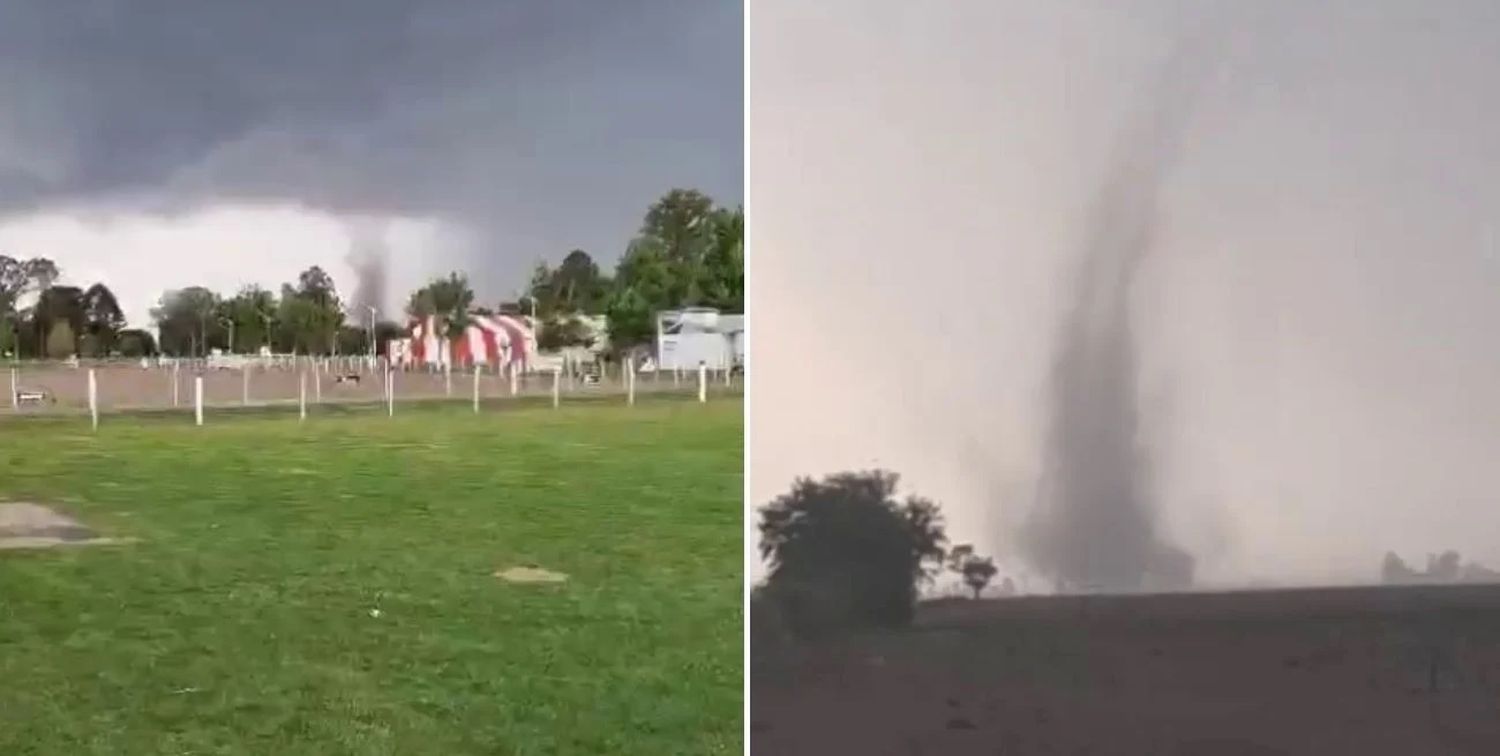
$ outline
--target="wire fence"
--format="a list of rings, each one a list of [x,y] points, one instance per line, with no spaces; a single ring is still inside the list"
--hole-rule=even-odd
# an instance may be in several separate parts
[[[516,371],[494,368],[393,367],[367,357],[256,357],[230,362],[223,359],[91,360],[66,362],[14,361],[7,365],[8,400],[0,404],[0,418],[31,415],[101,415],[141,412],[180,411],[200,419],[222,410],[252,408],[290,408],[305,415],[321,406],[382,405],[392,414],[400,404],[416,402],[469,402],[477,410],[500,400],[550,400],[557,406],[582,399],[612,399],[632,404],[638,396],[678,395],[703,401],[742,394],[744,377],[733,370],[685,370],[634,371],[619,365],[589,374],[573,366],[546,370]]]

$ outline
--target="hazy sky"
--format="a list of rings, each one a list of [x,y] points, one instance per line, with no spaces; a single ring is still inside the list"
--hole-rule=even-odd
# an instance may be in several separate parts
[[[943,502],[953,536],[1009,557],[1011,531],[1034,497],[1047,420],[1047,380],[1068,278],[1087,235],[1087,208],[1161,63],[1181,38],[1212,34],[1209,82],[1192,113],[1184,150],[1163,191],[1150,255],[1133,295],[1141,367],[1141,403],[1155,499],[1173,536],[1197,556],[1205,580],[1342,581],[1373,578],[1387,549],[1416,562],[1445,547],[1500,564],[1500,227],[1500,8],[1486,2],[1164,3],[839,0],[824,3],[761,0],[752,7],[750,46],[751,504],[765,503],[798,475],[877,465],[900,471],[909,488]]]
[[[672,187],[696,187],[733,206],[742,194],[742,7],[731,0],[508,1],[504,0],[182,2],[178,0],[97,0],[77,3],[9,0],[0,9],[0,253],[55,258],[74,282],[104,278],[138,319],[163,288],[201,282],[229,289],[250,281],[276,285],[312,262],[328,266],[345,292],[354,285],[346,258],[351,222],[387,223],[395,301],[428,274],[467,268],[486,301],[511,295],[538,259],[560,260],[571,248],[585,248],[606,264],[619,257],[649,203]]]

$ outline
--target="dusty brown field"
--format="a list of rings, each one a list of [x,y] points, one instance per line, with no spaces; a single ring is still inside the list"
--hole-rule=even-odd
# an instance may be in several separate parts
[[[191,411],[196,370],[184,368],[175,373],[169,368],[113,364],[94,367],[101,412],[179,408]],[[22,391],[44,391],[52,401],[20,408],[27,413],[87,411],[87,369],[55,364],[22,364],[17,371],[17,388]],[[328,403],[377,402],[383,398],[380,373],[356,369],[330,369],[315,377],[310,371],[307,386],[309,405],[321,400]],[[397,401],[441,399],[467,400],[473,396],[473,373],[453,373],[450,386],[442,373],[422,371],[399,371],[396,380]],[[294,404],[298,401],[300,376],[298,369],[276,367],[255,367],[250,370],[248,405]],[[203,369],[205,407],[229,407],[245,405],[244,374],[238,369]],[[679,382],[669,373],[659,376],[644,373],[637,381],[638,394],[666,391],[696,393],[696,375],[682,375]],[[618,374],[601,384],[588,386],[564,377],[559,388],[564,400],[570,396],[626,393]],[[510,397],[509,378],[488,369],[479,378],[481,400]],[[552,388],[551,374],[523,375],[518,381],[518,396],[550,396]],[[0,374],[0,413],[11,413],[9,365]],[[710,376],[709,390],[712,395],[726,390],[721,378]],[[360,382],[337,383],[336,375],[351,372],[360,373]],[[737,392],[743,385],[737,376],[731,388]],[[174,377],[177,385],[174,404]]]
[[[979,602],[951,601],[925,606],[911,630],[806,646],[752,647],[752,753],[768,754],[1500,754],[1500,586],[1431,586],[1118,597],[1043,597]]]

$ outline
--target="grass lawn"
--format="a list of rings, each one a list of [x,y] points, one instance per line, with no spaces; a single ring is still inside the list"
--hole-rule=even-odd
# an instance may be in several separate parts
[[[87,419],[0,419],[0,498],[57,504],[107,536],[140,539],[132,544],[0,553],[0,754],[707,754],[741,752],[742,404],[728,399],[708,403],[653,398],[636,406],[535,406],[473,414],[465,404],[399,408],[395,419],[371,408],[315,416],[300,426],[294,412],[210,418],[207,427],[193,427],[186,413],[154,417],[104,417],[98,434],[89,433]],[[495,570],[530,563],[570,576],[562,585],[515,585],[492,576]]]

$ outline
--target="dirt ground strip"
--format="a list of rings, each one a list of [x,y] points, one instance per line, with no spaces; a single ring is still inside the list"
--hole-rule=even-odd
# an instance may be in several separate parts
[[[1238,594],[951,601],[922,609],[917,628],[811,645],[756,644],[752,646],[751,738],[755,754],[1405,754],[1500,754],[1500,586],[1425,586],[1254,592]]]
[[[133,365],[111,365],[94,368],[101,412],[127,410],[192,409],[195,371]],[[245,372],[237,368],[203,370],[205,407],[253,405],[297,403],[303,378],[300,370],[280,367],[251,367],[247,392]],[[23,365],[15,369],[17,392],[35,392],[45,396],[40,402],[25,401],[18,409],[23,413],[74,412],[88,409],[88,369],[56,365]],[[385,396],[380,372],[355,370],[308,372],[306,388],[308,403],[380,402]],[[397,371],[395,380],[397,401],[446,398],[465,399],[473,397],[475,378],[472,372],[445,374],[432,371]],[[696,392],[696,375],[642,374],[635,385],[641,395],[667,391],[687,393]],[[580,380],[562,376],[558,388],[563,401],[572,396],[625,394],[625,385],[616,374],[602,383],[586,385]],[[511,396],[509,377],[488,369],[479,373],[479,395],[486,400]],[[554,377],[549,373],[521,375],[517,381],[517,396],[551,396]],[[8,370],[0,373],[0,414],[12,412]],[[709,390],[716,393],[726,389],[721,375],[710,377]],[[731,388],[741,389],[742,377],[735,376]]]

